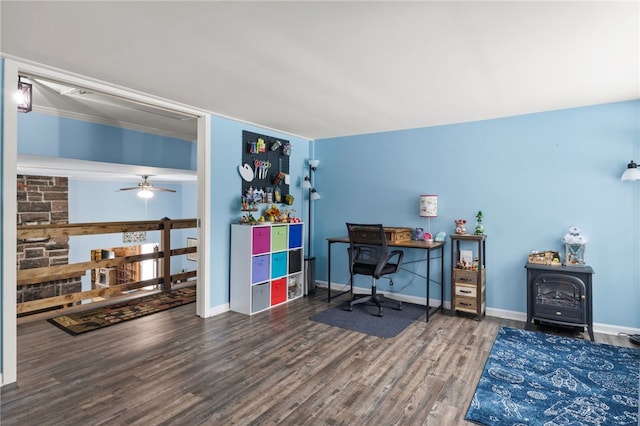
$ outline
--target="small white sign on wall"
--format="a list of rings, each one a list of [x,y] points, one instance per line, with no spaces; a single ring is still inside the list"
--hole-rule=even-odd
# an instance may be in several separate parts
[[[123,235],[123,242],[125,243],[140,242],[146,242],[146,231],[136,231],[132,232],[124,232]]]

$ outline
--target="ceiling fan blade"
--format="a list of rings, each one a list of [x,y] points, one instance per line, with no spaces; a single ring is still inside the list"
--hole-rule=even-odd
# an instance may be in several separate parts
[[[117,191],[141,190],[140,191],[146,190],[151,191],[156,191],[171,192],[175,193],[177,191],[171,189],[153,186],[148,180],[149,175],[142,175],[142,182],[139,183],[137,187],[133,187],[121,188]]]

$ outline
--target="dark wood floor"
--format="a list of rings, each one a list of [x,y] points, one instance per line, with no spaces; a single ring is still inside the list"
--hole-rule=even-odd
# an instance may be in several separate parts
[[[308,316],[327,308],[326,293],[320,288],[316,297],[308,297],[251,317],[231,312],[207,319],[197,318],[192,304],[75,337],[69,335],[44,321],[22,324],[18,327],[18,384],[1,389],[1,425],[250,425],[457,425],[466,423],[463,419],[497,331],[501,325],[523,327],[523,323],[487,317],[481,322],[437,313],[428,324],[423,321],[415,322],[396,338],[384,339],[352,332],[310,321]],[[624,337],[597,335],[596,341],[631,346]]]

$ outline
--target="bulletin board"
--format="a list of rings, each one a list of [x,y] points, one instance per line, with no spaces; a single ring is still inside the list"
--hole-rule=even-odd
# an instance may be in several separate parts
[[[272,193],[271,203],[283,202],[285,196],[289,194],[289,185],[285,183],[284,175],[289,175],[289,163],[291,148],[290,141],[247,131],[242,132],[242,166],[248,165],[253,171],[253,178],[250,182],[242,178],[242,197],[246,196],[249,190],[260,191],[265,194],[263,203],[269,202],[266,194]],[[281,201],[276,200],[276,192],[279,196]]]

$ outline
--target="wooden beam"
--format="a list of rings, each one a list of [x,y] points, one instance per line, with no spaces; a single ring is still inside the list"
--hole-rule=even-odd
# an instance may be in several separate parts
[[[20,303],[17,304],[17,313],[20,314],[28,312],[40,310],[48,308],[70,304],[98,297],[103,297],[120,294],[124,291],[133,290],[147,286],[158,285],[158,278],[153,279],[129,283],[121,285],[68,294],[64,295]]]

